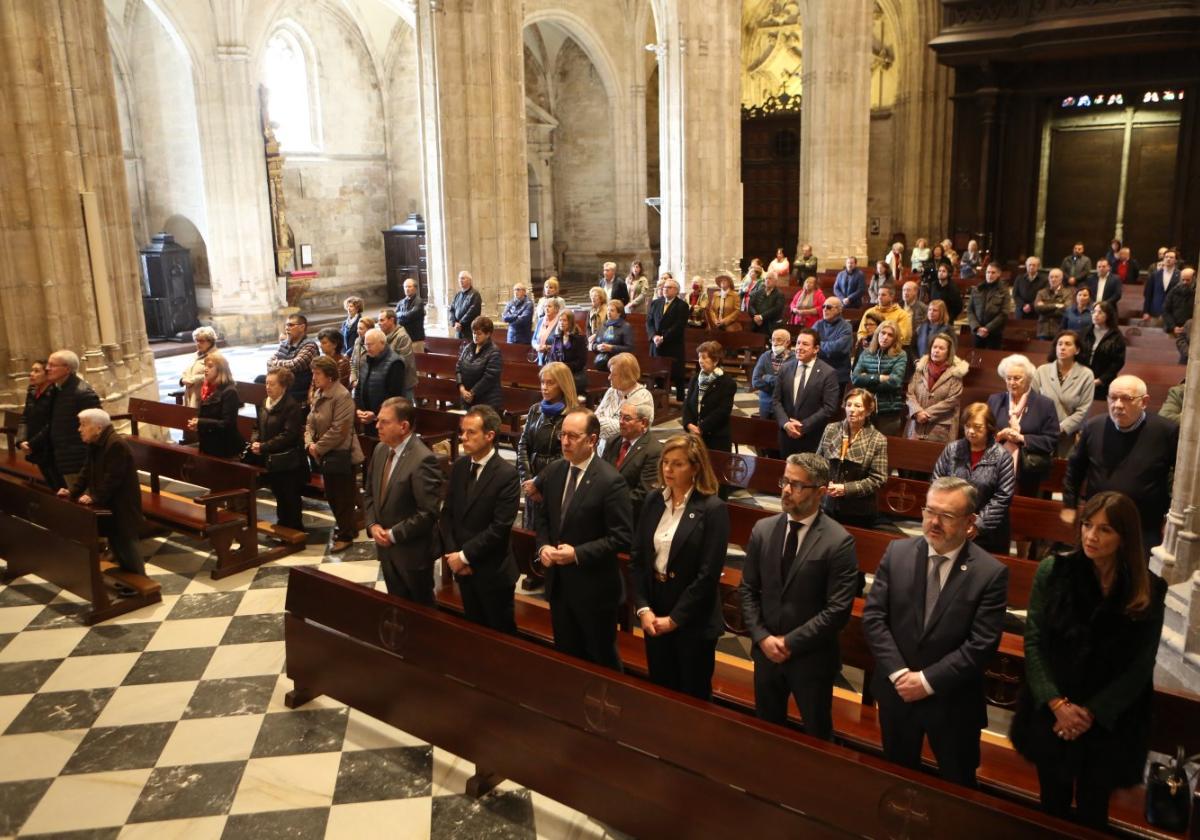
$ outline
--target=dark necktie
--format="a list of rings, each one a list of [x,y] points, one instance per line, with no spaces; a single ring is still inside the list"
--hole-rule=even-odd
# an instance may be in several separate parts
[[[482,467],[482,464],[472,461],[471,468],[470,482],[467,488],[472,489],[478,480]]]
[[[799,535],[803,526],[803,522],[788,520],[788,531],[781,560],[781,582],[786,582],[797,555],[799,546]]]
[[[564,520],[576,490],[579,475],[581,471],[577,466],[571,466],[562,505],[560,516],[560,525]]]
[[[626,457],[631,446],[630,442],[627,440],[623,440],[616,462],[615,466],[619,469],[622,465]]]
[[[395,450],[389,447],[388,455],[381,475],[379,493],[381,505],[386,498],[392,466],[396,456]]]
[[[942,588],[941,575],[942,568],[949,558],[941,555],[935,555],[930,557],[932,564],[929,570],[926,590],[924,614],[924,626],[927,626],[933,613]]]

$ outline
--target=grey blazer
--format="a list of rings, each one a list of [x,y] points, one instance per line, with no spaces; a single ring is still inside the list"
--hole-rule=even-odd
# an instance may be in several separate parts
[[[1093,373],[1087,366],[1076,363],[1063,382],[1059,382],[1056,362],[1049,362],[1038,367],[1032,385],[1034,390],[1049,398],[1055,405],[1059,421],[1061,436],[1073,438],[1081,428],[1093,403],[1095,387]]]
[[[376,547],[381,562],[391,562],[400,568],[419,569],[430,567],[434,563],[433,534],[441,506],[442,474],[435,456],[418,436],[412,435],[392,471],[387,487],[381,492],[381,478],[391,448],[381,444],[374,448],[364,488],[365,506],[365,523],[368,531],[377,523],[390,531],[395,541],[392,546]]]

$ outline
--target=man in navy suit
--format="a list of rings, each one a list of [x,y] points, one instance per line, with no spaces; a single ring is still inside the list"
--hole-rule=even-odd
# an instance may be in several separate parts
[[[684,402],[687,384],[684,374],[685,358],[685,330],[690,307],[679,298],[679,283],[672,277],[668,277],[663,284],[663,297],[654,299],[651,303],[647,320],[647,329],[651,339],[650,350],[652,356],[671,358],[671,375],[676,391],[676,397],[680,403]]]
[[[632,538],[632,518],[628,484],[615,467],[594,454],[600,434],[599,421],[591,410],[577,406],[567,411],[560,427],[563,458],[552,463],[535,480],[544,501],[537,506],[535,523],[537,558],[545,568],[545,593],[550,605],[555,646],[559,651],[622,671],[616,644],[618,610],[624,596],[618,554],[629,549]]]
[[[863,614],[863,630],[876,665],[871,684],[878,702],[885,758],[909,768],[920,769],[922,742],[927,735],[943,779],[974,788],[980,756],[980,732],[987,724],[984,669],[999,647],[1007,599],[1008,567],[967,539],[975,520],[976,492],[972,484],[955,477],[941,477],[931,484],[923,511],[923,536],[891,542],[878,568]]]
[[[788,694],[795,698],[807,735],[831,741],[833,684],[840,671],[839,635],[849,618],[858,587],[858,573],[854,541],[841,525],[820,511],[828,483],[828,462],[814,453],[789,455],[781,484],[782,514],[757,522],[747,545],[740,592],[744,622],[753,642],[755,709],[761,719],[780,724],[786,723]]]
[[[1173,249],[1169,249],[1164,254],[1158,269],[1152,272],[1145,285],[1144,294],[1142,322],[1161,327],[1163,309],[1167,295],[1171,288],[1180,282],[1180,273],[1177,268],[1177,252]]]
[[[467,619],[505,633],[516,634],[513,597],[518,571],[510,550],[511,531],[517,514],[520,492],[520,482],[516,468],[496,452],[495,439],[501,426],[501,418],[490,405],[473,407],[460,421],[460,442],[463,455],[452,466],[447,496],[442,508],[437,529],[437,553],[453,572],[460,590]]]
[[[840,387],[836,371],[818,358],[820,338],[817,332],[809,327],[799,331],[795,344],[796,358],[783,366],[778,374],[772,399],[772,412],[780,427],[780,449],[784,456],[800,452],[814,452],[818,447],[826,425],[835,415],[839,406]]]

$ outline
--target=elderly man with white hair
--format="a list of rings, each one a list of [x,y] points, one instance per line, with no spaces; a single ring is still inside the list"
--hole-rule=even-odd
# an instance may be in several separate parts
[[[372,328],[364,334],[366,354],[354,396],[357,420],[364,424],[364,433],[375,436],[377,415],[386,400],[391,397],[404,395],[406,379],[406,361],[391,348],[382,329]]]
[[[1025,355],[1015,354],[1002,359],[997,369],[999,376],[1005,381],[1006,391],[988,396],[987,404],[995,418],[997,428],[996,441],[1004,446],[1012,457],[1019,495],[1038,497],[1040,483],[1049,473],[1060,432],[1057,410],[1052,400],[1033,390],[1037,369]]]
[[[1143,547],[1146,552],[1161,542],[1163,519],[1169,508],[1172,476],[1178,446],[1179,428],[1175,422],[1147,411],[1148,397],[1146,383],[1136,376],[1122,375],[1113,380],[1107,394],[1108,414],[1090,419],[1083,425],[1079,439],[1068,460],[1063,486],[1064,506],[1063,517],[1066,522],[1075,522],[1077,507],[1101,491],[1118,491],[1130,497],[1138,508],[1142,524]]]
[[[616,276],[617,266],[615,262],[608,261],[602,265],[602,275],[597,286],[603,289],[607,300],[619,299],[626,305],[630,299],[629,291],[624,279]]]
[[[461,341],[469,340],[472,336],[471,327],[473,320],[482,314],[482,298],[479,292],[473,288],[473,278],[469,271],[464,270],[459,272],[458,279],[460,290],[453,298],[448,313],[448,320],[455,336]]]
[[[46,365],[46,376],[54,392],[53,403],[48,424],[29,443],[35,452],[48,452],[50,457],[45,459],[43,474],[48,484],[55,490],[71,487],[79,475],[87,455],[87,447],[79,435],[77,418],[80,411],[101,406],[99,398],[91,386],[78,375],[80,359],[73,351],[62,349],[51,354]]]
[[[133,454],[125,439],[112,428],[110,416],[101,408],[88,408],[77,413],[78,434],[86,446],[86,459],[81,472],[70,488],[59,489],[57,495],[74,499],[80,503],[110,510],[111,516],[101,521],[101,526],[116,560],[124,571],[140,575],[145,575],[145,565],[136,540],[143,520],[140,486]],[[118,586],[118,591],[125,595],[133,594],[131,590]]]

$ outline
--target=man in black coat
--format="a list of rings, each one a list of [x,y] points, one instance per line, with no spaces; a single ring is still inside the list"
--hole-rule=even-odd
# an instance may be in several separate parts
[[[71,488],[78,478],[87,456],[87,447],[80,436],[78,416],[81,411],[100,407],[100,399],[90,385],[78,376],[79,357],[71,350],[60,350],[50,355],[46,367],[46,377],[52,384],[54,395],[49,422],[30,443],[32,448],[40,452],[48,452],[61,484],[53,489]]]
[[[663,445],[649,431],[651,420],[651,406],[626,402],[620,406],[618,418],[620,433],[607,440],[603,453],[604,460],[613,465],[629,485],[633,524],[635,528],[646,497],[658,482],[658,467]]]
[[[463,454],[452,466],[447,495],[440,514],[437,533],[438,553],[453,572],[461,593],[466,619],[505,633],[516,634],[513,597],[518,571],[510,550],[510,538],[519,503],[520,483],[516,468],[496,452],[495,442],[502,420],[491,406],[477,406],[464,415],[460,423],[460,443]]]
[[[536,533],[537,559],[545,568],[545,594],[550,604],[555,646],[559,651],[620,671],[622,667],[616,644],[618,610],[624,596],[618,554],[629,549],[632,537],[629,492],[626,481],[612,465],[594,455],[599,436],[599,421],[590,410],[577,406],[566,412],[561,431],[563,457],[542,471],[535,480],[543,501],[536,507]]]
[[[650,351],[652,356],[670,358],[672,362],[671,377],[675,385],[677,400],[682,403],[685,397],[687,383],[684,378],[685,332],[689,310],[688,304],[679,299],[679,283],[673,278],[667,278],[663,285],[663,297],[652,300],[647,321],[647,330],[651,339]]]
[[[71,487],[59,489],[57,495],[72,498],[83,504],[108,509],[112,516],[102,521],[103,532],[118,563],[124,571],[145,576],[145,565],[136,539],[143,521],[141,489],[132,451],[122,436],[113,429],[110,416],[100,408],[89,408],[78,413],[77,430],[86,447],[85,463]],[[118,586],[120,594],[132,594],[131,590]]]
[[[849,618],[859,584],[854,540],[835,520],[820,511],[828,482],[829,468],[825,460],[812,452],[788,456],[781,496],[782,514],[756,523],[747,546],[740,593],[744,622],[752,638],[756,712],[760,718],[781,725],[786,723],[788,694],[795,698],[808,735],[826,740],[832,740],[832,690],[841,665],[838,637]]]
[[[354,395],[357,420],[363,424],[364,431],[367,435],[376,436],[376,417],[385,400],[391,397],[403,395],[405,389],[406,369],[404,360],[392,350],[383,331],[373,327],[364,334],[366,357]]]
[[[602,269],[603,273],[598,285],[603,289],[609,302],[613,300],[621,300],[624,304],[628,304],[630,296],[625,280],[616,276],[616,262],[604,262]]]
[[[1038,257],[1031,256],[1026,260],[1024,272],[1014,278],[1012,285],[1012,295],[1014,307],[1014,317],[1018,319],[1035,319],[1037,315],[1034,305],[1038,292],[1047,287],[1048,279],[1040,273],[1040,261]]]
[[[404,296],[397,303],[394,308],[399,325],[403,327],[412,341],[414,353],[423,353],[425,337],[425,303],[418,295],[418,289],[416,281],[411,277],[404,281]]]
[[[449,313],[450,325],[459,340],[463,341],[471,339],[471,323],[482,313],[482,299],[480,293],[473,289],[473,279],[470,273],[464,270],[460,272],[458,277],[460,290],[452,300]]]
[[[821,440],[825,427],[838,411],[840,391],[837,372],[818,358],[821,337],[812,328],[804,328],[797,335],[794,359],[784,364],[777,377],[772,399],[772,412],[780,427],[780,449],[784,456],[801,452],[815,452]]]
[[[974,788],[980,756],[980,732],[988,724],[983,672],[999,647],[1007,601],[1008,568],[997,559],[967,539],[975,520],[976,490],[967,481],[954,477],[941,477],[931,483],[923,511],[923,536],[890,542],[878,569],[863,612],[863,631],[876,665],[871,685],[878,702],[884,757],[914,770],[920,769],[922,743],[927,735],[943,779]]]
[[[1107,394],[1108,415],[1089,419],[1081,429],[1079,439],[1069,456],[1063,484],[1063,520],[1070,524],[1076,522],[1077,506],[1101,491],[1116,491],[1127,495],[1137,506],[1141,519],[1143,547],[1146,552],[1161,542],[1163,521],[1171,502],[1172,477],[1179,440],[1179,426],[1171,420],[1147,411],[1148,398],[1146,384],[1138,377],[1123,374],[1112,381]]]

